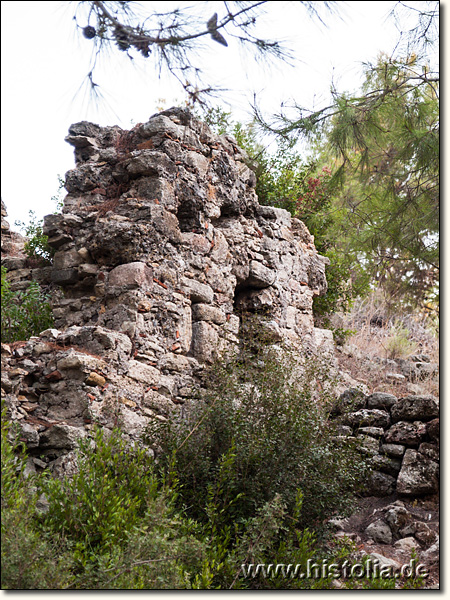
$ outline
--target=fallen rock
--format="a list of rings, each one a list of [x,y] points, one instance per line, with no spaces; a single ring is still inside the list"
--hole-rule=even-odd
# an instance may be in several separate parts
[[[385,544],[391,544],[393,539],[392,532],[390,528],[383,520],[380,519],[370,524],[366,529],[365,532],[374,542]]]
[[[410,512],[405,508],[401,506],[393,506],[389,507],[385,514],[385,519],[392,531],[396,534],[411,520],[412,516]]]
[[[416,551],[421,548],[417,541],[412,537],[407,537],[396,541],[394,544],[394,547],[405,552],[411,553],[412,551]]]
[[[420,555],[420,560],[426,564],[432,565],[438,563],[440,558],[439,547],[439,538],[431,547],[424,551]]]

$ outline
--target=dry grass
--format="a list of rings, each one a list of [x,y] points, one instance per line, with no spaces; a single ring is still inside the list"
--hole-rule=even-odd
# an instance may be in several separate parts
[[[439,395],[439,377],[438,373],[420,381],[410,381],[394,378],[391,374],[402,374],[397,361],[416,355],[426,355],[431,363],[439,364],[439,332],[437,322],[428,314],[416,312],[417,313],[388,312],[387,304],[379,292],[375,292],[364,300],[357,301],[350,313],[337,317],[334,326],[354,332],[348,338],[338,354],[338,358],[341,368],[351,374],[353,378],[366,384],[371,392],[378,391],[386,391],[398,396],[409,395],[413,393]]]

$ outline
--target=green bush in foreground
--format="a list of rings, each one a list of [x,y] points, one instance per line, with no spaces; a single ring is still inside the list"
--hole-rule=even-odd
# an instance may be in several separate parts
[[[256,511],[279,495],[291,515],[300,492],[302,496],[302,506],[297,525],[302,528],[316,528],[334,514],[348,508],[366,473],[364,460],[353,445],[336,439],[335,432],[327,419],[330,400],[324,392],[317,398],[315,393],[324,382],[320,382],[320,367],[309,360],[301,373],[292,356],[278,348],[261,344],[253,330],[239,354],[228,361],[218,363],[210,372],[206,399],[193,403],[187,411],[187,418],[169,423],[162,444],[163,461],[172,456],[172,467],[180,486],[180,496],[192,517],[200,521],[209,520],[239,530],[239,524],[254,515]],[[205,498],[214,509],[214,519],[211,511],[205,511]]]
[[[38,530],[36,520],[36,504],[38,497],[34,486],[36,482],[30,477],[25,477],[26,456],[22,445],[16,441],[15,437],[5,418],[5,411],[2,411],[1,448],[1,531],[2,535],[1,554],[1,588],[6,590],[33,589],[63,589],[68,583],[71,577],[69,569],[70,558],[64,552],[59,540],[46,535]]]

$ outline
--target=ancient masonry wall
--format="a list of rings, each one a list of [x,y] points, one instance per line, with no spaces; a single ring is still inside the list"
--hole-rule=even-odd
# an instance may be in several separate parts
[[[110,429],[118,423],[130,438],[139,440],[152,420],[164,420],[174,407],[181,406],[194,395],[204,368],[219,353],[238,342],[242,313],[257,314],[259,327],[273,343],[287,342],[301,354],[332,354],[332,332],[314,328],[312,309],[313,296],[326,292],[325,259],[317,254],[312,237],[303,223],[284,210],[259,205],[255,192],[255,175],[246,165],[244,155],[232,138],[213,135],[207,126],[182,109],[172,109],[156,115],[129,131],[82,122],[71,126],[66,140],[74,146],[76,167],[66,174],[66,196],[62,214],[46,216],[44,230],[55,253],[52,267],[32,268],[21,251],[23,240],[11,232],[2,207],[2,230],[6,235],[1,257],[15,290],[24,287],[30,278],[53,283],[55,327],[29,340],[2,347],[2,394],[6,399],[10,418],[19,425],[21,436],[30,450],[30,469],[49,467],[56,473],[70,472],[76,440],[88,434],[95,421]],[[434,398],[411,397],[404,399],[375,394],[370,397],[362,395],[360,403],[342,424],[342,435],[361,436],[376,470],[371,482],[372,494],[389,495],[396,490],[407,495],[434,493],[438,485],[438,404]]]

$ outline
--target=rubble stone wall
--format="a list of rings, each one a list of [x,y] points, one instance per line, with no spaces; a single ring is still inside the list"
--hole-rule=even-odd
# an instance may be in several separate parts
[[[75,168],[66,174],[66,196],[62,213],[46,216],[44,230],[55,253],[52,267],[30,268],[22,251],[23,239],[10,231],[2,204],[2,230],[6,235],[1,258],[16,289],[21,289],[31,277],[53,285],[54,328],[24,342],[2,345],[2,394],[6,397],[10,418],[17,423],[30,452],[30,469],[49,467],[56,473],[69,471],[77,439],[88,434],[95,421],[108,428],[118,425],[133,439],[142,438],[151,419],[165,420],[169,412],[194,396],[205,365],[238,342],[243,313],[256,314],[259,326],[273,343],[286,342],[302,354],[320,353],[333,360],[332,333],[314,327],[312,308],[313,296],[326,292],[325,259],[316,252],[313,239],[304,224],[284,210],[260,205],[255,192],[255,175],[246,164],[246,156],[231,137],[216,135],[184,109],[169,109],[128,131],[81,122],[71,126],[66,140],[75,147]],[[375,495],[390,495],[395,491],[410,496],[436,493],[438,486],[438,402],[433,398],[411,397],[399,399],[387,394],[360,395],[356,408],[342,422],[342,435],[360,437],[376,468],[370,486]],[[341,400],[354,399],[351,390]]]
[[[313,239],[304,224],[284,210],[260,205],[255,192],[256,177],[246,164],[246,156],[231,137],[214,135],[209,128],[183,109],[169,109],[128,131],[83,122],[72,125],[66,140],[75,148],[75,168],[66,173],[66,196],[62,213],[45,216],[44,231],[55,251],[52,267],[32,268],[23,253],[23,238],[16,240],[6,221],[4,227],[12,241],[1,255],[14,289],[22,289],[31,278],[52,285],[55,328],[25,342],[2,346],[2,358],[5,368],[2,384],[12,418],[17,421],[34,460],[59,464],[62,456],[73,451],[77,437],[85,435],[95,420],[110,428],[119,423],[133,439],[142,436],[150,419],[164,419],[170,409],[191,398],[205,366],[238,341],[242,313],[257,314],[259,326],[275,344],[284,340],[300,352],[330,351],[332,333],[314,328],[312,309],[313,296],[326,292],[325,259],[316,252]]]

